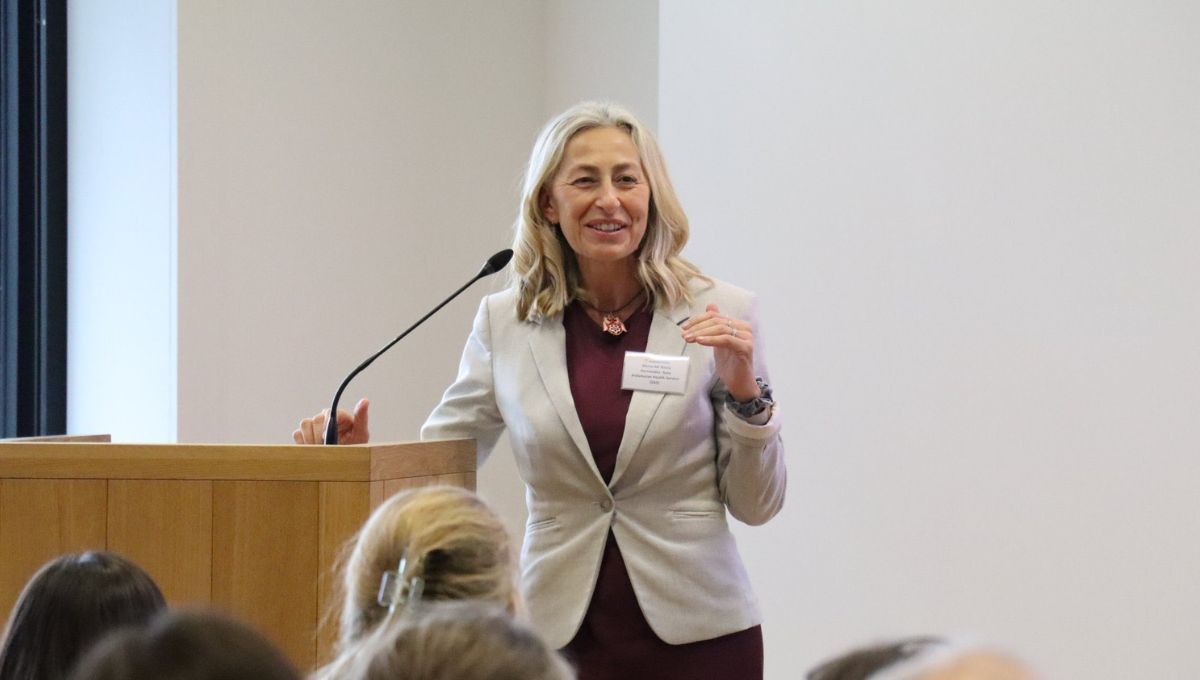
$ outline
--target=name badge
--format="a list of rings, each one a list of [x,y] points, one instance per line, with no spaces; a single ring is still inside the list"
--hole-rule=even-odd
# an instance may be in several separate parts
[[[622,389],[631,390],[683,394],[686,389],[689,362],[689,358],[684,356],[669,356],[644,353],[626,352],[623,368],[622,381]]]

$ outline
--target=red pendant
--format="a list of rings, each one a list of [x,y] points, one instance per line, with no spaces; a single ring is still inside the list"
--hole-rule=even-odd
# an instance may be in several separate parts
[[[608,314],[603,317],[602,330],[614,336],[618,336],[627,332],[627,328],[619,317],[612,314]]]

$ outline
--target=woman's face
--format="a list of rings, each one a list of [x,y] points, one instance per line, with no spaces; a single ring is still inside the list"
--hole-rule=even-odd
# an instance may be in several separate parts
[[[559,224],[565,238],[583,267],[591,263],[614,262],[633,257],[645,234],[649,209],[650,191],[636,148],[628,132],[614,127],[598,127],[579,132],[567,142],[562,161],[542,197],[542,212],[550,222]]]

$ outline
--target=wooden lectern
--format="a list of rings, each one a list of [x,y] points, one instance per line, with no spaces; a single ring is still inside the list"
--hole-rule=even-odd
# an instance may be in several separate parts
[[[104,548],[132,559],[151,573],[172,605],[208,605],[252,623],[278,644],[302,670],[328,660],[328,651],[336,635],[336,621],[327,615],[335,603],[334,565],[341,549],[383,499],[404,488],[438,483],[475,488],[475,447],[472,440],[351,446],[239,445],[159,445],[9,440],[0,444],[0,610],[6,618],[25,583],[43,563],[62,553]]]

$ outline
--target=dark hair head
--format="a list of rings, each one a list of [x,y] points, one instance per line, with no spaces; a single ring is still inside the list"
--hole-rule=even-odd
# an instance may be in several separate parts
[[[805,680],[866,680],[875,673],[914,655],[929,645],[941,642],[937,637],[914,637],[893,642],[867,647],[858,648],[825,662],[808,672]]]
[[[0,656],[0,678],[37,678],[41,680],[57,680],[66,676],[73,664],[90,645],[107,633],[120,627],[144,624],[166,606],[162,593],[146,572],[128,560],[113,553],[97,551],[61,556],[44,565],[28,583],[19,598],[9,619]]]
[[[301,675],[279,650],[252,628],[221,615],[202,611],[176,611],[163,614],[146,628],[121,631],[103,640],[82,659],[71,676],[71,680],[300,680]]]

